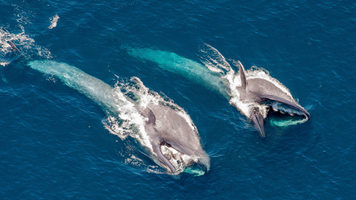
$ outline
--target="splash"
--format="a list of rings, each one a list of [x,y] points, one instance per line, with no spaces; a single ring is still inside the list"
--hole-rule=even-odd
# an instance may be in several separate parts
[[[10,61],[2,61],[1,63],[0,61],[0,65],[4,67],[9,64],[10,64]]]
[[[261,105],[251,101],[241,100],[239,92],[235,88],[241,86],[241,81],[239,73],[235,71],[231,65],[219,51],[213,47],[205,43],[200,49],[198,55],[202,64],[197,62],[180,56],[174,53],[164,51],[145,48],[139,48],[123,47],[128,53],[130,55],[138,58],[156,62],[162,69],[179,74],[187,78],[191,81],[199,84],[207,88],[220,94],[230,101],[228,102],[237,108],[241,112],[249,118],[252,107],[257,107],[264,112],[263,114],[265,118],[267,114],[266,108],[269,106],[265,104]],[[289,96],[292,101],[296,102],[288,89],[276,79],[270,76],[267,70],[260,68],[254,67],[246,71],[246,79],[249,80],[257,78],[263,79],[270,82],[276,86]],[[273,123],[277,126],[287,126],[305,122],[307,119],[301,120],[297,119],[288,120],[283,123]],[[290,109],[284,112],[295,114],[300,114],[295,109]],[[233,60],[229,60],[235,68],[238,68],[237,61]],[[275,108],[283,110],[285,107],[275,104]]]
[[[51,23],[51,25],[47,28],[52,29],[57,26],[57,24],[59,17],[57,13],[56,15],[51,18],[50,17]]]
[[[36,44],[34,39],[32,39],[29,35],[25,33],[25,29],[21,26],[21,32],[19,33],[12,33],[8,32],[5,28],[0,28],[0,57],[3,58],[10,58],[13,51],[11,47],[8,42],[9,41],[13,42],[20,50],[23,54],[27,55],[27,59],[31,59],[31,55],[35,55],[36,57],[40,57],[44,59],[50,59],[52,58],[51,53],[49,50],[43,47]],[[1,65],[5,66],[10,63],[13,59],[8,59],[8,61],[1,61]]]
[[[150,151],[153,155],[153,149],[151,145],[149,135],[146,133],[144,125],[148,119],[144,118],[140,113],[139,108],[144,108],[149,104],[163,105],[168,106],[183,116],[194,129],[197,135],[197,130],[189,116],[185,111],[171,100],[163,97],[145,87],[139,78],[134,77],[127,81],[117,82],[114,88],[100,80],[83,72],[77,68],[64,63],[46,60],[40,61],[31,61],[27,64],[32,68],[45,74],[57,77],[66,85],[78,91],[91,99],[95,102],[106,112],[108,116],[103,122],[106,129],[111,133],[116,135],[124,140],[128,137],[134,138],[139,143],[141,148]],[[177,173],[183,172],[187,166],[189,159],[194,159],[181,154],[172,148],[166,146],[163,150],[166,156],[170,156],[170,161],[176,168]],[[139,159],[134,159],[132,157],[125,162],[132,162],[133,165],[141,163]],[[150,157],[154,160],[158,158]],[[160,164],[160,162],[155,163]]]
[[[32,23],[33,16],[35,15],[32,10],[31,5],[24,1],[12,5],[14,8],[13,17],[17,22],[16,28],[21,28],[15,33],[10,33],[7,29],[8,25],[3,25],[0,29],[0,58],[7,58],[11,56],[12,51],[11,46],[6,41],[10,41],[14,43],[24,55],[26,55],[27,60],[33,59],[32,56],[36,57],[36,59],[52,59],[51,52],[47,49],[43,47],[36,44],[34,39],[30,35],[26,33],[24,27]],[[6,62],[0,61],[2,66],[6,66],[14,60],[10,59]],[[57,14],[54,18],[58,17]]]

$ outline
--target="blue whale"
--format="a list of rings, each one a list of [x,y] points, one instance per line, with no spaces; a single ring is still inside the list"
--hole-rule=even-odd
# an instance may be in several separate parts
[[[41,60],[39,61],[32,61],[28,62],[28,66],[42,73],[52,75],[58,78],[66,85],[74,89],[88,97],[98,104],[108,115],[113,116],[119,119],[129,121],[130,127],[135,126],[137,131],[132,135],[139,143],[147,155],[155,162],[159,165],[168,170],[169,174],[177,174],[183,171],[189,172],[193,172],[197,175],[201,175],[207,172],[210,167],[210,160],[207,154],[202,148],[198,131],[188,115],[184,111],[173,109],[172,107],[153,102],[149,102],[144,105],[137,105],[123,94],[118,88],[114,88],[94,77],[89,75],[77,68],[64,63],[47,60]],[[181,164],[182,166],[178,166],[177,163]]]
[[[265,139],[264,120],[270,111],[276,111],[283,114],[287,113],[292,116],[296,115],[304,117],[300,120],[290,121],[286,120],[285,123],[276,123],[276,125],[282,126],[302,123],[310,119],[310,115],[308,111],[298,104],[286,87],[277,80],[271,77],[267,71],[260,69],[245,71],[240,61],[232,61],[233,64],[239,68],[239,73],[235,72],[223,56],[214,48],[207,44],[201,49],[202,55],[200,56],[202,63],[197,62],[183,57],[171,52],[146,48],[142,48],[122,47],[130,55],[144,60],[148,60],[158,64],[158,66],[165,70],[182,75],[191,81],[201,85],[223,96],[233,105],[245,115],[254,125],[259,132],[261,137]]]

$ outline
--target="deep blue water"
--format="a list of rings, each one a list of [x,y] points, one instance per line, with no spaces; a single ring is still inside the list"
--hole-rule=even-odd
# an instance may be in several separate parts
[[[82,1],[66,0],[0,0],[0,22],[1,62],[10,63],[0,67],[0,199],[354,199],[356,195],[356,127],[355,123],[356,73],[356,3],[352,1],[280,1],[272,3],[268,1],[226,1],[210,2],[198,0],[184,1],[129,1],[97,0]],[[28,60],[49,59],[70,64],[113,86],[119,81],[136,76],[150,89],[168,97],[187,111],[199,131],[202,143],[211,160],[210,171],[203,176],[195,177],[185,172],[176,177],[166,174],[152,172],[148,169],[156,164],[142,153],[132,139],[122,140],[105,129],[106,115],[98,105],[82,94],[66,86],[59,80],[25,66],[23,59],[7,62],[14,57],[6,40],[13,40]],[[262,140],[249,121],[222,96],[179,75],[162,69],[154,62],[141,60],[129,55],[123,47],[141,47],[163,50],[199,62],[198,52],[202,44],[208,44],[217,49],[227,59],[239,60],[248,68],[254,65],[265,69],[288,88],[301,105],[308,110],[313,118],[302,124],[286,127],[277,127],[266,123],[266,139]],[[50,27],[52,18],[59,16],[56,26]]]

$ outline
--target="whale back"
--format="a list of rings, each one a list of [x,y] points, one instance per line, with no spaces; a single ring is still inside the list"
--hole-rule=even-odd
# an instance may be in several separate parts
[[[259,78],[254,78],[248,80],[247,88],[248,92],[255,94],[258,96],[261,96],[270,95],[282,98],[292,102],[295,102],[295,100],[289,95],[283,91],[281,89],[271,82],[267,80]]]

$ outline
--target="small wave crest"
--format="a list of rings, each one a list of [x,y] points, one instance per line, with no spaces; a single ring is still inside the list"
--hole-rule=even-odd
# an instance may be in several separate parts
[[[57,26],[58,19],[60,18],[57,13],[56,15],[50,18],[51,22],[50,26],[47,28],[52,29]]]

